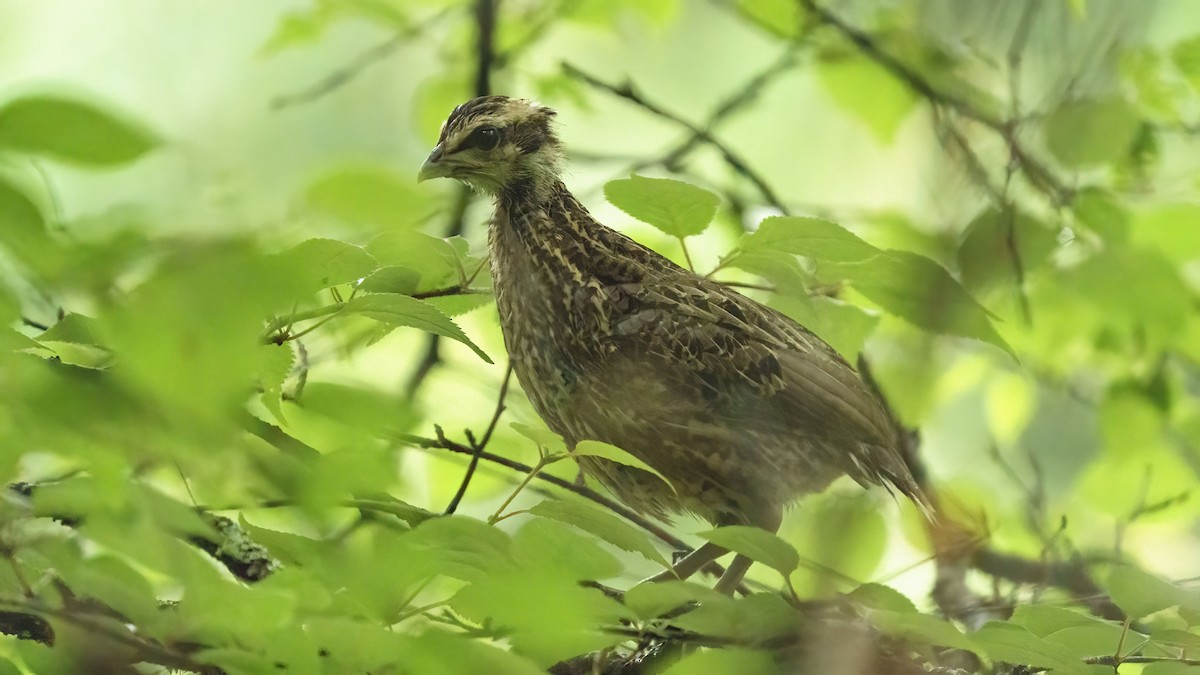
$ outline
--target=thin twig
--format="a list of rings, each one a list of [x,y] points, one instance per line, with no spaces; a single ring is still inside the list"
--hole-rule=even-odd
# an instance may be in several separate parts
[[[512,373],[512,366],[511,361],[507,366],[497,399],[497,403],[494,412],[482,438],[477,443],[468,431],[468,438],[474,451],[462,481],[451,501],[444,511],[446,515],[454,514],[464,496],[477,467],[480,455],[485,449],[491,438],[501,416],[505,409],[505,402]]]
[[[606,82],[588,73],[569,63],[563,63],[562,67],[565,73],[593,87],[604,90],[629,101],[656,115],[683,127],[703,142],[708,144],[719,152],[726,164],[753,184],[768,204],[786,214],[787,208],[762,176],[755,171],[739,156],[707,130],[663,108],[645,97],[628,82],[618,85]]]
[[[397,51],[406,41],[421,34],[434,24],[458,8],[451,4],[423,21],[411,25],[397,32],[387,39],[363,51],[344,65],[305,89],[289,94],[279,95],[272,99],[269,105],[272,110],[280,110],[297,105],[311,103],[337,90],[351,82],[371,66],[384,60]]]

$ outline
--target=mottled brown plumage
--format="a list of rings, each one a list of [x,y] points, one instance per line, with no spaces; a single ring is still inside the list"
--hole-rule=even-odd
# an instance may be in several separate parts
[[[887,408],[844,359],[814,334],[782,314],[689,271],[596,221],[559,180],[561,149],[552,127],[553,111],[528,101],[489,95],[458,106],[445,123],[439,142],[422,168],[420,178],[451,176],[496,196],[489,234],[491,267],[503,333],[515,372],[536,410],[570,445],[589,438],[614,444],[640,458],[671,480],[676,492],[647,472],[599,459],[585,459],[584,468],[631,507],[656,516],[688,510],[717,525],[746,524],[776,530],[784,506],[800,496],[819,491],[843,473],[865,485],[880,484],[925,503],[900,453],[900,433]],[[724,551],[709,545],[674,571],[685,577]],[[719,584],[723,591],[735,587],[749,563],[742,559]]]

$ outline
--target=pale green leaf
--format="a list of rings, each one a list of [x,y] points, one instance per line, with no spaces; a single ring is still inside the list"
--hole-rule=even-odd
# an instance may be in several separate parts
[[[518,422],[514,422],[509,425],[521,435],[531,440],[550,454],[559,454],[568,452],[564,441],[558,434],[543,426],[537,427]]]
[[[1044,668],[1052,669],[1054,673],[1065,673],[1069,675],[1087,675],[1088,669],[1072,651],[1060,645],[1040,638],[1021,626],[1009,623],[993,621],[970,636],[971,642],[993,660],[1024,664]]]
[[[779,672],[770,653],[763,651],[738,648],[723,648],[721,649],[705,649],[689,654],[664,671],[662,675],[691,675],[701,673],[705,675],[774,675]]]
[[[1140,618],[1174,606],[1194,604],[1198,602],[1197,594],[1172,584],[1165,580],[1135,567],[1127,566],[1119,566],[1114,568],[1109,576],[1106,584],[1113,602],[1133,618]]]
[[[333,239],[309,239],[279,254],[280,261],[294,274],[299,287],[307,292],[314,292],[320,289],[356,281],[366,276],[376,269],[376,261],[363,247]]]
[[[425,213],[429,204],[429,195],[417,188],[414,177],[401,176],[386,167],[375,165],[354,165],[337,169],[316,180],[306,188],[304,198],[311,208],[328,214],[348,224],[367,227],[402,227],[414,225]]]
[[[1170,51],[1171,58],[1175,64],[1184,75],[1192,87],[1200,92],[1200,35],[1194,35],[1177,43]]]
[[[273,344],[262,345],[259,349],[259,366],[258,373],[259,383],[262,390],[260,399],[263,404],[272,414],[276,420],[282,423],[287,423],[281,407],[284,382],[291,371],[295,358],[293,347],[289,341],[279,345]]]
[[[757,527],[745,526],[726,526],[698,534],[699,537],[771,567],[786,577],[796,570],[800,561],[799,555],[791,545],[776,535]]]
[[[546,500],[531,508],[531,514],[559,521],[582,529],[623,550],[638,553],[652,561],[667,567],[668,562],[658,551],[645,533],[635,528],[609,512],[576,501]]]
[[[869,620],[882,632],[916,642],[937,646],[977,651],[972,638],[963,634],[957,627],[945,620],[931,615],[910,612],[905,608],[900,611],[886,610],[871,610],[868,615]]]
[[[721,604],[729,601],[729,598],[711,589],[695,583],[679,581],[641,583],[627,591],[623,602],[642,619],[656,618],[690,603],[704,604],[711,603]]]
[[[851,57],[820,63],[818,70],[821,82],[837,104],[863,121],[878,141],[884,144],[890,144],[904,121],[915,107],[917,96],[906,84],[885,68],[866,56],[857,54]]]
[[[719,198],[711,192],[685,182],[669,179],[649,178],[634,175],[630,178],[610,181],[604,187],[605,196],[614,205],[631,216],[655,227],[670,235],[680,238],[698,234],[704,231],[712,220],[719,205]]]
[[[917,609],[911,600],[906,596],[892,588],[881,584],[869,583],[860,586],[848,595],[849,598],[870,609],[885,610],[897,613],[917,613]]]
[[[1123,98],[1081,100],[1065,103],[1046,117],[1043,128],[1048,148],[1052,154],[1066,165],[1076,168],[1081,168],[1116,162],[1127,156],[1137,134],[1141,120],[1133,106]]]
[[[572,451],[572,455],[596,457],[639,469],[655,475],[674,491],[674,487],[665,476],[645,462],[626,451],[613,445],[599,441],[591,440],[584,440],[577,443]]]
[[[86,102],[54,96],[31,96],[13,100],[0,107],[0,149],[38,154],[91,167],[112,167],[136,160],[158,144],[158,140],[139,125]]]
[[[461,342],[469,347],[485,362],[492,363],[491,359],[463,333],[454,321],[432,305],[408,296],[387,294],[389,295],[368,295],[358,296],[345,303],[343,312],[349,314],[360,314],[392,326],[410,326]]]
[[[880,250],[837,224],[817,218],[773,216],[761,221],[755,231],[744,236],[739,244],[739,250],[749,253],[785,252],[825,261],[852,263],[865,260],[879,254]]]

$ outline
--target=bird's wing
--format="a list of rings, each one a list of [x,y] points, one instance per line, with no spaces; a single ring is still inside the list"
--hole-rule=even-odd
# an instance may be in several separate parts
[[[841,356],[821,339],[786,316],[718,284],[691,277],[676,283],[664,282],[622,285],[612,288],[614,312],[609,318],[608,338],[620,349],[639,349],[673,366],[680,381],[692,383],[713,415],[760,431],[811,438],[838,450],[833,458],[847,474],[861,482],[894,485],[907,495],[916,487],[898,449],[900,433],[882,401]]]

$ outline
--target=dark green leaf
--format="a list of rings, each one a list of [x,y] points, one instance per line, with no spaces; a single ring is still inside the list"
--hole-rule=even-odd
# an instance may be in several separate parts
[[[574,501],[546,500],[530,509],[533,514],[572,525],[590,533],[617,547],[627,551],[639,553],[651,561],[667,566],[667,562],[650,541],[646,534],[608,512]]]
[[[390,295],[366,295],[353,298],[345,304],[343,312],[349,314],[360,314],[393,326],[410,326],[461,342],[469,347],[485,362],[492,363],[490,357],[471,341],[453,321],[438,309],[420,300],[408,296]]]
[[[95,167],[109,167],[131,162],[155,147],[158,141],[150,133],[129,121],[85,102],[52,96],[32,96],[13,100],[0,108],[0,148],[43,155]]]
[[[697,536],[735,552],[745,555],[778,571],[786,577],[798,567],[800,559],[795,549],[788,543],[779,537],[760,528],[745,526],[728,526],[697,534]]]
[[[681,238],[698,234],[704,231],[712,220],[719,205],[719,198],[711,192],[687,183],[670,179],[648,178],[634,175],[630,178],[611,181],[604,186],[605,197],[614,205],[631,216],[656,227],[669,235]]]

